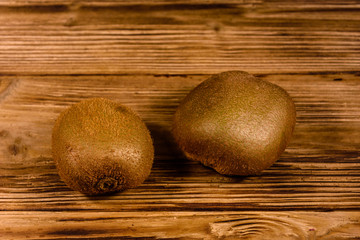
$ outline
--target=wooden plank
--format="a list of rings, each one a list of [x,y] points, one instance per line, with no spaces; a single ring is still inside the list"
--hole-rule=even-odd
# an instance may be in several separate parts
[[[238,69],[260,73],[325,71],[357,71],[360,64],[359,46],[360,42],[360,26],[359,3],[346,0],[343,6],[337,1],[327,1],[321,4],[304,1],[300,4],[292,4],[288,1],[260,3],[244,1],[238,4],[228,3],[211,5],[195,1],[188,4],[181,2],[160,3],[156,5],[142,3],[131,5],[126,1],[106,1],[102,5],[99,1],[77,2],[73,5],[66,1],[60,5],[46,6],[50,1],[4,1],[0,11],[0,74],[125,74],[140,73],[165,74],[207,74],[234,69]],[[14,6],[18,4],[32,4],[32,7]]]
[[[326,0],[320,1],[298,0],[296,5],[292,0],[240,0],[210,0],[212,1],[204,0],[155,0],[151,1],[135,0],[85,0],[87,1],[79,0],[3,0],[0,2],[0,6],[57,6],[61,5],[64,6],[108,6],[131,5],[169,5],[173,4],[184,5],[188,4],[195,5],[205,4],[209,5],[224,4],[249,5],[269,5],[281,7],[296,7],[300,8],[305,7],[321,6],[323,8],[334,6],[343,7],[353,7],[359,6],[359,2],[355,0]]]
[[[4,212],[0,213],[0,217],[7,219],[0,223],[0,237],[7,239],[205,239],[209,240],[214,239],[277,239],[281,240],[298,239],[323,239],[327,240],[334,239],[340,240],[351,239],[357,239],[360,235],[360,212],[336,212],[324,213],[294,212],[290,213],[278,212],[243,212],[239,211],[227,212],[130,212],[93,212],[89,213],[67,212],[54,214],[50,212]]]
[[[286,89],[294,99],[298,114],[298,122],[292,142],[279,161],[261,175],[243,178],[222,176],[196,162],[186,160],[178,151],[170,135],[171,117],[181,99],[195,86],[209,75],[138,75],[80,76],[0,76],[1,83],[5,83],[0,98],[0,160],[0,210],[5,211],[99,211],[103,212],[124,211],[267,211],[307,211],[360,210],[360,164],[359,160],[360,130],[360,83],[358,74],[348,73],[337,74],[282,74],[258,75],[264,79],[275,83]],[[155,145],[156,157],[152,173],[145,183],[138,188],[126,191],[110,197],[99,197],[89,198],[70,190],[58,177],[51,155],[51,131],[55,120],[59,113],[71,104],[90,97],[105,97],[121,102],[137,111],[151,130]]]
[[[260,0],[241,0],[243,1],[235,0],[227,0],[223,1],[219,0],[214,0],[210,1],[206,0],[186,0],[188,1],[180,0],[155,0],[151,1],[135,0],[132,1],[128,0],[88,0],[84,1],[80,0],[2,0],[0,5],[7,6],[108,6],[131,5],[155,5],[186,4],[196,5],[203,4],[213,5],[220,4],[232,4],[243,5],[261,3],[263,2]]]
[[[299,1],[268,0],[220,1],[189,0],[121,1],[2,0],[0,7],[0,239],[308,239],[360,239],[360,75],[359,71],[360,61],[360,2],[351,0]],[[181,99],[195,86],[211,74],[232,69],[248,71],[285,88],[294,99],[298,113],[296,130],[291,143],[278,162],[259,176],[245,177],[226,177],[183,157],[170,136],[171,118]],[[131,107],[141,115],[151,131],[156,151],[155,160],[151,175],[140,187],[110,196],[88,197],[71,190],[60,180],[51,156],[51,131],[56,117],[68,106],[88,97],[107,97]]]

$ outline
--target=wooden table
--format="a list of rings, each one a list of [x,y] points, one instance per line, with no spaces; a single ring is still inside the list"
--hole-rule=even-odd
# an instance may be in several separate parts
[[[263,0],[190,0],[120,1],[110,0],[1,0],[0,8],[0,239],[241,239],[360,239],[360,2],[355,0],[291,1]],[[291,143],[278,162],[260,176],[242,177],[225,177],[198,163],[185,159],[176,147],[169,132],[173,113],[181,100],[189,91],[210,75],[229,70],[244,70],[284,87],[294,99],[297,110],[297,126]],[[59,178],[51,154],[51,133],[54,122],[60,112],[72,104],[89,97],[105,97],[125,104],[139,113],[151,131],[156,151],[154,164],[151,175],[140,187],[110,196],[89,197],[69,189]]]

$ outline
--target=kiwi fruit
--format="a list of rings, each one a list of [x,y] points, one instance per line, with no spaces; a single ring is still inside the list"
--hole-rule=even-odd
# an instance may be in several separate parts
[[[85,100],[73,105],[60,114],[53,128],[52,141],[52,145],[53,157],[59,174],[61,178],[69,187],[73,189],[89,195],[97,195],[121,191],[127,189],[136,187],[144,182],[149,175],[152,167],[154,155],[154,150],[151,136],[147,128],[138,115],[127,107],[107,99],[101,98],[93,98]]]
[[[214,75],[200,84],[185,97],[176,110],[173,121],[172,133],[177,144],[187,158],[198,161],[224,175],[236,175],[243,176],[260,174],[263,170],[269,168],[281,155],[290,141],[296,121],[296,113],[294,104],[288,93],[282,88],[276,85],[258,78],[248,73],[240,71],[230,71]]]

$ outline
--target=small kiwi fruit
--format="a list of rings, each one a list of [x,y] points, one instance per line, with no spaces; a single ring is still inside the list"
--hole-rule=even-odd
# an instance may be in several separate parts
[[[187,158],[198,161],[224,175],[257,175],[270,166],[280,157],[290,140],[296,121],[296,113],[294,104],[288,93],[280,87],[242,71],[230,71],[214,75],[200,84],[185,97],[178,107],[174,116],[172,132],[176,142]]]
[[[61,179],[72,189],[90,195],[97,195],[121,191],[129,188],[133,188],[141,184],[149,175],[152,167],[154,155],[154,150],[152,140],[149,131],[138,115],[137,115],[130,109],[122,105],[107,99],[101,98],[91,98],[73,105],[60,114],[53,128],[52,141],[52,145],[53,157]]]

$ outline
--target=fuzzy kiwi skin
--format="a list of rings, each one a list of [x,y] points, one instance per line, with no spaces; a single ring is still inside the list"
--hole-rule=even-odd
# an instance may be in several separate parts
[[[53,157],[61,179],[72,189],[90,195],[97,195],[120,191],[138,186],[149,176],[153,162],[154,154],[154,150],[152,140],[149,132],[147,128],[140,118],[130,109],[122,105],[106,99],[100,98],[92,98],[75,104],[60,114],[53,128],[52,141],[52,145]]]
[[[238,175],[243,176],[260,174],[263,170],[269,167],[278,159],[285,149],[291,138],[296,121],[296,113],[294,104],[288,93],[277,85],[262,80],[242,71],[231,71],[214,75],[200,84],[187,95],[178,107],[174,116],[172,132],[175,140],[187,158],[198,161],[224,175]]]

